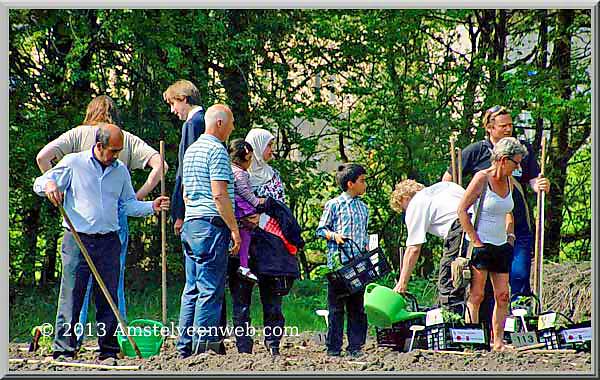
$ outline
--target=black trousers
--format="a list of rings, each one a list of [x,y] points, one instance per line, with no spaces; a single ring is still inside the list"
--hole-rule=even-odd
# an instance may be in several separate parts
[[[347,351],[351,352],[360,350],[365,343],[368,325],[367,324],[367,316],[364,309],[364,290],[348,296],[339,297],[334,288],[328,282],[328,308],[329,312],[328,321],[328,330],[326,342],[328,351],[341,351],[343,340],[344,317],[347,316],[347,330],[348,344]]]
[[[239,258],[235,257],[231,257],[229,261],[228,273],[229,277],[228,282],[232,298],[233,318],[234,329],[239,331],[243,329],[245,333],[239,334],[236,333],[236,345],[239,353],[252,353],[254,341],[254,332],[258,333],[258,331],[252,329],[250,313],[254,283],[240,278],[237,273],[239,266]],[[279,347],[282,336],[284,332],[285,320],[282,310],[282,303],[283,297],[278,295],[273,294],[272,289],[268,286],[266,281],[261,281],[261,277],[259,274],[259,281],[258,285],[263,314],[263,320],[264,330],[260,332],[264,337],[264,343],[269,350],[272,347]]]
[[[63,237],[61,253],[62,261],[62,275],[55,329],[55,336],[53,344],[53,351],[57,354],[73,355],[77,348],[77,340],[76,329],[82,329],[84,334],[89,333],[89,328],[78,324],[80,314],[91,271],[71,232],[66,230]],[[81,234],[80,237],[107,288],[110,295],[116,302],[120,267],[119,260],[121,245],[117,231],[102,236]],[[98,344],[102,353],[116,353],[120,351],[115,333],[119,322],[110,307],[109,303],[99,287],[98,282],[94,280],[93,287],[96,309]]]
[[[446,307],[459,314],[464,313],[465,292],[465,288],[455,289],[452,283],[451,270],[451,264],[454,259],[458,257],[460,250],[460,246],[463,230],[458,218],[453,223],[444,241],[442,256],[440,260],[438,279],[439,305]]]

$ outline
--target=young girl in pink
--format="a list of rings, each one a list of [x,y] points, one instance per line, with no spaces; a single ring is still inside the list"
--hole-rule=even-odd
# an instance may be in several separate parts
[[[238,222],[242,243],[239,251],[240,265],[238,271],[239,275],[246,279],[256,282],[259,279],[251,271],[248,266],[250,241],[252,228],[258,224],[258,217],[256,208],[263,203],[265,199],[256,197],[252,190],[247,170],[251,164],[253,153],[252,146],[242,139],[236,139],[230,144],[229,152],[232,162],[232,169],[234,177],[235,205],[235,216]]]

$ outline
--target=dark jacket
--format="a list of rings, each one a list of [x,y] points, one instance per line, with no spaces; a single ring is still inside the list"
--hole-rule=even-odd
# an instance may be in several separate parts
[[[178,165],[176,175],[175,184],[171,200],[171,215],[174,222],[177,219],[184,219],[185,215],[185,208],[182,191],[183,191],[182,181],[183,161],[185,152],[189,146],[195,142],[201,134],[205,132],[205,122],[204,118],[205,112],[203,108],[202,108],[194,114],[190,120],[188,120],[183,124],[181,138],[178,153]]]
[[[282,240],[278,237],[257,227],[252,233],[252,238],[250,248],[251,265],[252,269],[255,273],[260,275],[275,276],[283,275],[298,278],[300,274],[297,258],[289,253]],[[301,229],[297,221],[288,207],[283,203],[272,198],[268,197],[265,202],[264,209],[265,213],[278,221],[284,235],[289,242],[299,248],[303,248],[305,243],[300,234]]]
[[[514,176],[515,180],[515,191],[512,192],[514,203],[513,213],[515,228],[515,233],[516,237],[531,235],[533,231],[531,220],[532,216],[526,201],[528,184],[530,180],[537,177],[541,171],[531,144],[523,140],[519,140],[527,148],[528,154],[521,160],[522,176]],[[493,146],[488,138],[468,145],[462,152],[462,176],[469,177],[482,170],[489,168],[492,165],[490,160]],[[447,172],[450,173],[450,168]]]

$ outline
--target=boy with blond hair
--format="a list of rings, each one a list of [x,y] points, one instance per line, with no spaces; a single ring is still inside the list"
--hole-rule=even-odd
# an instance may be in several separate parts
[[[187,80],[178,80],[167,88],[163,94],[163,99],[170,105],[170,111],[176,115],[179,119],[184,121],[182,128],[178,154],[178,164],[175,183],[171,201],[172,209],[172,217],[174,224],[174,231],[176,235],[180,234],[184,219],[185,213],[185,207],[183,198],[182,177],[182,165],[185,152],[189,146],[195,142],[201,134],[205,132],[204,110],[200,105],[200,94],[196,86],[191,82]]]

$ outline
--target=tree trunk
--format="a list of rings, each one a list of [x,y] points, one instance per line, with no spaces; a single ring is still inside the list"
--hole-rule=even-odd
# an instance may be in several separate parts
[[[40,227],[40,203],[34,203],[32,207],[26,213],[23,222],[23,238],[25,242],[25,254],[23,258],[21,268],[23,272],[20,278],[20,285],[35,285],[35,271],[37,244],[37,239]]]
[[[558,190],[550,192],[548,199],[549,208],[545,218],[547,226],[545,236],[545,259],[556,260],[560,254],[561,232],[563,217],[564,195],[563,191],[566,182],[568,162],[572,155],[572,150],[569,145],[569,111],[565,106],[561,111],[560,121],[553,135],[550,153],[554,156],[552,160],[553,164],[548,171],[553,181],[553,188]],[[558,72],[558,86],[557,90],[561,95],[562,100],[566,102],[571,99],[572,91],[570,84],[571,80],[570,64],[571,60],[571,28],[574,18],[574,11],[570,9],[560,9],[557,15],[557,34],[555,42],[555,50],[553,54],[552,65]]]
[[[235,120],[236,128],[245,131],[249,130],[251,126],[251,117],[249,107],[248,81],[251,70],[251,63],[247,60],[240,60],[233,66],[225,66],[222,71],[223,78],[222,82],[228,96],[230,104],[229,105],[233,113]],[[231,10],[226,12],[228,16],[229,30],[229,38],[234,38],[235,36],[244,32],[248,26],[248,22],[249,12],[244,10]],[[246,52],[240,52],[240,55],[253,55]]]

